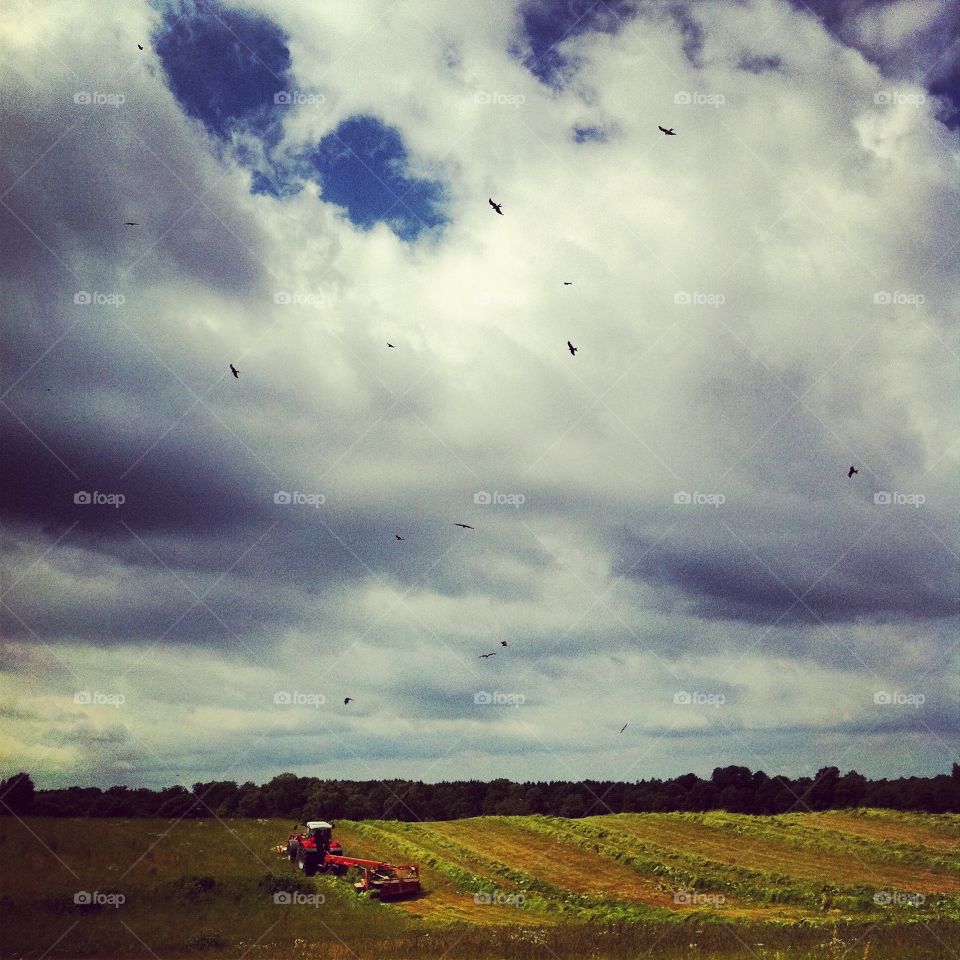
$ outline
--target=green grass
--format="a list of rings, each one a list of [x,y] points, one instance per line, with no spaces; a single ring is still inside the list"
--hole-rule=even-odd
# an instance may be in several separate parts
[[[188,821],[0,818],[0,959],[239,957],[259,958],[474,957],[560,958],[723,957],[729,960],[883,960],[908,957],[952,958],[960,956],[960,866],[954,844],[960,841],[960,817],[873,811],[843,811],[764,818],[715,813],[620,815],[570,820],[554,817],[490,817],[440,823],[338,822],[335,831],[347,854],[420,864],[425,893],[413,901],[385,905],[356,895],[348,878],[305,877],[272,851],[289,831],[289,820]],[[97,893],[100,903],[74,903],[79,892]]]

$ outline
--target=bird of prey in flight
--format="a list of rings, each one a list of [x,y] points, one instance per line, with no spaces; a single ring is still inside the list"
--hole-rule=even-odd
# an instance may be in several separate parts
[[[389,342],[387,342],[388,349],[389,348],[393,348],[396,346]]]
[[[239,371],[231,362],[229,366],[231,372],[234,378],[239,379]]]
[[[505,640],[501,640],[500,643],[502,647],[506,647],[509,645],[507,641]]]
[[[672,127],[668,129],[658,125],[658,129],[665,135],[674,136],[676,135]]]
[[[139,222],[131,222],[127,221],[129,222],[125,222],[125,225],[132,226],[136,225],[140,225]]]
[[[400,535],[395,533],[395,539],[398,541],[402,541],[406,539],[400,536]]]
[[[566,281],[562,284],[565,285],[572,285],[572,282],[566,282]]]
[[[344,700],[344,705],[346,705],[353,701],[353,698],[349,697],[345,697]]]
[[[141,51],[145,48],[140,44],[138,43],[137,45],[139,50],[141,50]]]
[[[502,203],[495,203],[493,200],[488,198],[488,201],[490,205],[499,215],[503,215],[502,208]]]
[[[624,724],[620,731],[620,734],[622,734],[626,728],[628,724]]]
[[[852,478],[853,475],[859,473],[859,471],[852,465],[851,465],[848,472],[848,478]]]
[[[479,656],[480,659],[485,659],[496,655],[496,652],[490,652],[492,653],[488,653],[480,655]]]
[[[578,349],[568,340],[567,343],[568,348],[571,355],[575,356]]]
[[[475,528],[469,525],[462,523],[455,523],[456,526],[466,529],[474,530]]]

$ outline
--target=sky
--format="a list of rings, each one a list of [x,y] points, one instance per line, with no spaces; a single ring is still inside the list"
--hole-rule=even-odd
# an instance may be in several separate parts
[[[958,308],[960,304],[960,8],[949,2],[718,2],[357,0],[341,3],[158,0],[105,7],[94,0],[8,1],[0,12],[0,185],[2,530],[0,772],[30,771],[38,785],[161,786],[217,779],[262,782],[283,771],[328,778],[637,780],[737,764],[798,777],[832,764],[876,777],[942,773],[958,758]]]

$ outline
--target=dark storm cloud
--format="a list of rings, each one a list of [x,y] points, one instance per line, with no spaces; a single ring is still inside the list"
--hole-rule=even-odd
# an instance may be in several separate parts
[[[0,158],[0,181],[8,187],[0,213],[0,249],[8,285],[17,277],[23,284],[14,288],[26,322],[37,327],[37,314],[62,315],[77,291],[127,293],[148,279],[153,285],[190,277],[229,296],[247,295],[259,287],[263,273],[260,261],[250,252],[259,242],[260,227],[221,203],[217,180],[224,174],[201,162],[185,141],[183,119],[159,108],[145,114],[146,85],[139,78],[128,78],[125,84],[127,102],[117,109],[73,104],[72,99],[81,82],[65,73],[58,80],[62,101],[54,105],[19,98],[20,107],[5,109],[5,140],[9,145]],[[139,221],[139,228],[125,227],[126,220]],[[26,358],[28,344],[17,341]],[[44,163],[33,165],[39,155]]]
[[[918,620],[955,616],[958,611],[958,573],[946,550],[931,549],[931,538],[922,527],[892,531],[863,513],[855,521],[839,516],[797,516],[791,526],[782,526],[786,516],[781,512],[777,524],[767,525],[754,519],[746,524],[744,515],[725,520],[718,514],[685,521],[664,539],[653,532],[623,538],[617,568],[622,575],[642,579],[658,587],[665,602],[696,616],[759,623],[851,622],[865,617],[879,622],[902,616]],[[801,536],[807,543],[802,553],[794,548]],[[896,539],[896,551],[891,550],[891,538]]]

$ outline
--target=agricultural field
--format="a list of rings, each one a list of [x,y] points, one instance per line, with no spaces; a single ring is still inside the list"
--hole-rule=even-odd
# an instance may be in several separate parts
[[[420,865],[424,891],[415,899],[387,904],[356,895],[349,877],[306,877],[273,851],[293,826],[289,820],[152,820],[1,818],[0,958],[136,957],[363,958],[370,957],[545,958],[723,957],[732,960],[886,960],[890,958],[956,958],[960,953],[960,817],[867,810],[761,817],[726,814],[624,814],[571,820],[554,817],[487,817],[450,822],[338,821],[334,833],[347,855]]]

